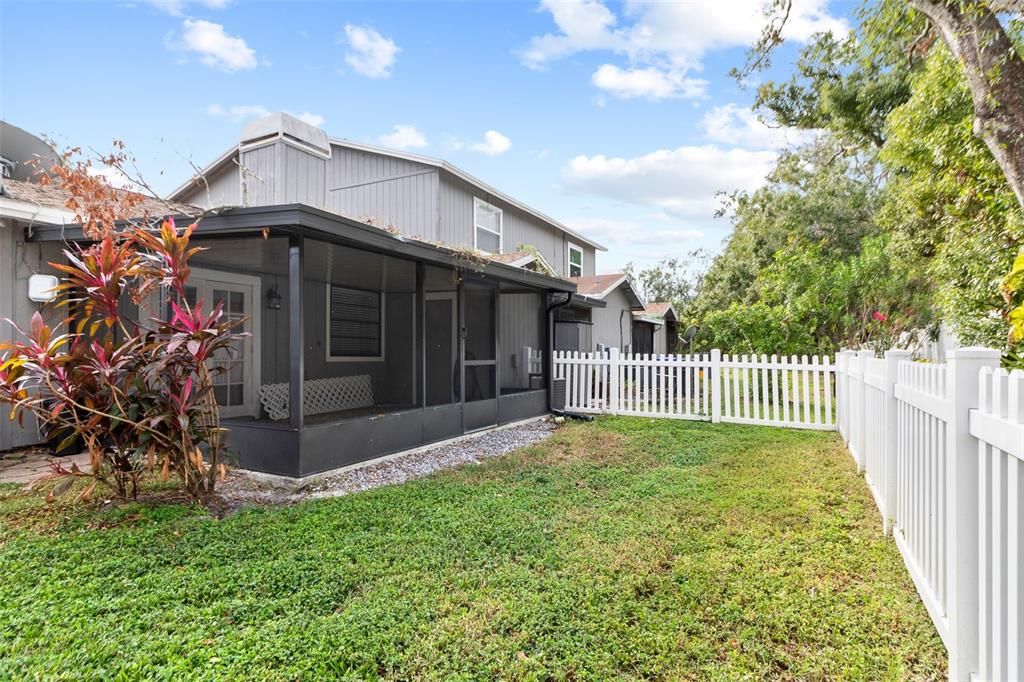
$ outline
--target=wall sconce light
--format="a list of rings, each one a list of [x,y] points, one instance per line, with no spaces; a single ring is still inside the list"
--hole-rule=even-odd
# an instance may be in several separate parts
[[[267,292],[266,296],[267,300],[267,308],[271,310],[280,310],[282,306],[282,297],[279,292],[276,282]]]

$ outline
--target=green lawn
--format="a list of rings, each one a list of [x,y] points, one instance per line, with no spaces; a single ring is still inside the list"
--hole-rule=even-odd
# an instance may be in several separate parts
[[[245,510],[220,521],[186,506],[136,504],[114,510],[50,508],[9,488],[0,489],[0,678],[134,679],[513,678],[517,679],[756,678],[930,679],[945,676],[945,653],[891,540],[885,540],[867,490],[835,434],[630,418],[609,418],[565,427],[548,441],[509,456],[413,483],[284,508]]]

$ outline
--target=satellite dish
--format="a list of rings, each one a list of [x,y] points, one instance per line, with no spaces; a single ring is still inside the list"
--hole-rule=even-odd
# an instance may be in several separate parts
[[[689,347],[692,342],[698,331],[698,327],[695,325],[690,325],[684,332],[681,337],[681,341],[685,346]]]

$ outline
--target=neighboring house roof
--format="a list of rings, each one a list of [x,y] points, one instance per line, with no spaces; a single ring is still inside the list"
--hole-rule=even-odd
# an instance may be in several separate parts
[[[670,312],[673,319],[678,319],[678,316],[671,302],[656,302],[646,304],[643,312],[653,317],[666,318]]]
[[[72,197],[71,193],[56,184],[42,185],[38,183],[9,179],[5,179],[0,199],[18,203],[25,207],[32,207],[46,211],[48,215],[64,218],[62,222],[73,221],[75,211],[66,207]],[[203,211],[199,208],[178,202],[171,202],[145,196],[137,208],[141,215],[198,215]],[[11,206],[3,202],[0,206],[5,207]],[[45,220],[41,212],[38,219]],[[117,191],[121,193],[127,193],[123,190]]]
[[[491,260],[522,268],[533,269],[528,266],[537,264],[543,272],[547,274],[554,274],[555,270],[551,266],[549,262],[540,253],[520,252],[503,252],[505,253],[495,254],[490,256]]]
[[[625,294],[632,300],[632,309],[642,309],[644,304],[642,298],[632,285],[628,277],[625,273],[618,272],[592,276],[573,277],[568,279],[576,284],[578,294],[595,299],[602,300],[609,294],[620,287],[624,287]]]
[[[579,241],[601,251],[608,251],[605,246],[588,238],[562,223],[486,183],[454,165],[444,160],[364,143],[356,142],[342,138],[328,137],[329,144],[347,148],[406,160],[441,169],[527,213]],[[208,176],[227,164],[235,162],[241,145],[235,145],[171,193],[170,198],[174,199],[183,195],[197,184],[198,178]],[[288,117],[278,115],[274,115],[283,120]],[[316,131],[322,134],[317,127]]]

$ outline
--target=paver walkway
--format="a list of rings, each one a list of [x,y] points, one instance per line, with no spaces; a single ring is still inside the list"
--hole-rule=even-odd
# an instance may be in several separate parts
[[[47,476],[53,473],[49,463],[55,459],[47,450],[30,448],[3,453],[0,453],[0,483],[28,483]],[[70,467],[72,462],[77,463],[79,467],[84,469],[88,466],[89,458],[87,453],[59,458],[64,467]]]

